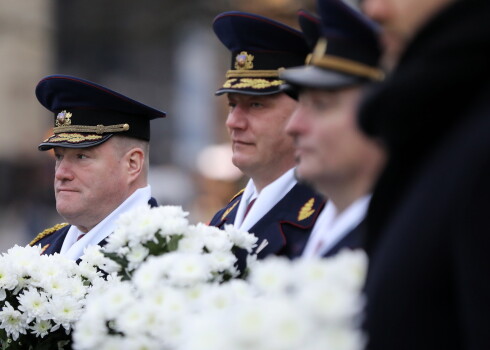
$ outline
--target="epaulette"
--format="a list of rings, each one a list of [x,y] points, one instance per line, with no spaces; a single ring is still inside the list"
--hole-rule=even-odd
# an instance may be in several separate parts
[[[60,223],[62,224],[57,224],[54,226],[50,228],[46,229],[37,235],[29,244],[31,246],[35,245],[36,243],[45,237],[51,234],[68,225],[68,223]]]
[[[244,192],[245,188],[242,189],[232,197],[229,201],[230,202],[231,202],[240,195]]]

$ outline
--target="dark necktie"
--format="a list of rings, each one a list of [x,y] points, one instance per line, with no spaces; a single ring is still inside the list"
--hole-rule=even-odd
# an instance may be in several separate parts
[[[247,215],[252,207],[256,199],[255,197],[248,205],[244,214],[243,220],[244,219],[245,219]]]

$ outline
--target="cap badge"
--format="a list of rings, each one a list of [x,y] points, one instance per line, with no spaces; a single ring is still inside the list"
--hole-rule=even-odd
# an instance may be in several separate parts
[[[251,69],[253,68],[253,64],[254,56],[250,54],[249,55],[246,51],[242,51],[236,56],[235,61],[235,69],[238,70],[244,70]]]
[[[71,119],[72,113],[65,111],[67,110],[62,110],[64,111],[58,113],[56,117],[56,127],[64,126],[68,126],[71,125]]]

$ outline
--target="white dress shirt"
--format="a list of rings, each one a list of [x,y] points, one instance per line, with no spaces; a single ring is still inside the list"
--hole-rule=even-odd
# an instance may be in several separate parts
[[[332,202],[328,200],[325,207],[319,216],[314,226],[309,239],[303,252],[302,257],[308,258],[315,257],[321,257],[338,242],[362,222],[366,214],[371,197],[370,194],[360,198],[354,202],[342,212],[338,213],[336,208]]]
[[[251,178],[248,183],[241,198],[235,219],[234,224],[238,229],[245,231],[249,230],[268,212],[295,186],[297,182],[294,176],[294,168],[289,170],[284,174],[273,182],[262,189],[259,194]],[[244,219],[244,215],[248,204],[256,198],[255,202]]]
[[[151,188],[149,185],[145,187],[138,189],[117,208],[97,225],[85,234],[72,224],[65,238],[61,249],[60,254],[68,258],[77,261],[83,254],[84,248],[92,245],[96,245],[112,233],[115,230],[117,218],[123,213],[142,205],[147,205],[151,197]],[[77,239],[81,234],[85,235],[77,241]]]

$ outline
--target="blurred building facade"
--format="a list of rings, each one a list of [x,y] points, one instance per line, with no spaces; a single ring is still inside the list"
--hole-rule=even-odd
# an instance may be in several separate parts
[[[152,124],[150,183],[159,203],[181,205],[189,212],[192,221],[207,221],[245,182],[222,150],[228,138],[224,124],[227,112],[226,97],[214,97],[214,92],[224,80],[224,74],[230,62],[229,54],[213,34],[211,26],[213,18],[222,11],[241,10],[264,15],[297,27],[296,11],[301,8],[315,12],[314,0],[195,0],[191,1],[165,0],[105,0],[97,2],[78,0],[38,0],[34,2],[2,0],[0,4],[0,105],[2,109],[0,116],[0,253],[14,244],[25,244],[40,231],[62,221],[55,210],[53,188],[54,161],[50,153],[37,151],[37,144],[51,131],[52,115],[40,105],[34,95],[34,88],[42,77],[52,74],[73,75],[99,83],[168,113],[168,117]],[[213,163],[213,157],[219,157],[220,167]]]

